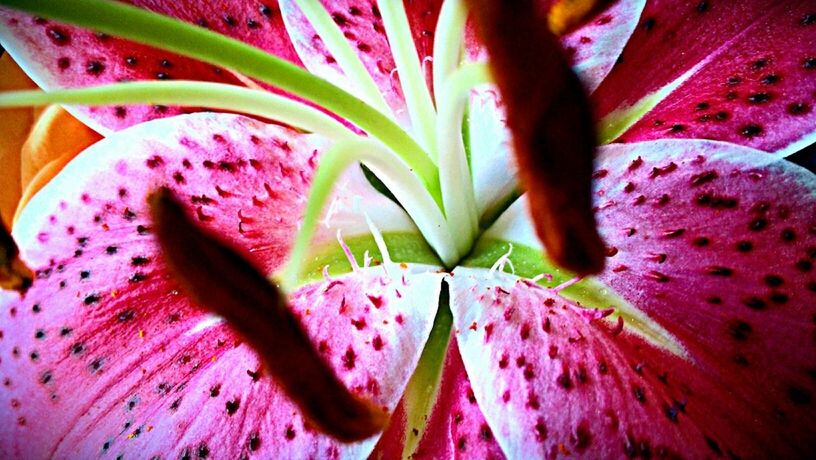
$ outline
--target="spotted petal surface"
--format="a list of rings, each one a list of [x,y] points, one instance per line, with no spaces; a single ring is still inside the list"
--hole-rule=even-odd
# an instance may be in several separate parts
[[[783,434],[762,428],[777,422],[772,418],[754,419],[755,411],[691,361],[685,360],[626,332],[622,333],[609,323],[558,296],[555,292],[508,274],[489,275],[484,269],[457,269],[451,281],[455,331],[472,389],[472,407],[480,407],[491,432],[508,458],[556,458],[562,456],[584,458],[646,457],[697,458],[726,454],[749,456],[758,452],[792,453],[808,449],[806,443],[788,444]],[[460,436],[455,447],[463,452],[484,447],[471,437]],[[460,411],[461,425],[480,424],[480,415]]]
[[[505,457],[478,405],[472,387],[468,378],[456,340],[452,338],[445,361],[437,398],[432,415],[428,421],[426,432],[432,434],[423,438],[414,454],[415,458],[464,458],[501,459]]]
[[[816,298],[816,282],[813,266],[816,261],[816,176],[788,162],[767,164],[763,153],[712,142],[664,141],[606,148],[597,175],[598,219],[609,248],[608,268],[601,279],[677,337],[708,372],[716,373],[723,384],[751,402],[759,418],[785,420],[796,445],[809,434],[800,432],[814,426],[812,403],[816,351],[813,347],[813,303]]]
[[[81,87],[134,80],[176,79],[199,80],[238,84],[243,84],[226,70],[166,52],[79,28],[64,25],[3,9],[0,13],[0,41],[34,80],[43,88]],[[253,45],[293,62],[299,62],[286,33],[276,1],[241,0],[212,2],[197,0],[182,1],[130,0],[127,3],[205,27]],[[186,109],[158,106],[129,106],[125,107],[76,107],[71,110],[93,127],[103,133],[118,130],[143,121],[184,113]]]
[[[608,4],[600,11],[588,19],[579,27],[563,36],[561,40],[566,51],[571,57],[574,70],[580,77],[588,92],[593,92],[613,68],[625,45],[634,31],[646,3],[646,0],[619,0]]]
[[[0,457],[88,458],[103,454],[238,457],[247,452],[305,452],[328,457],[365,456],[376,440],[344,446],[314,431],[264,372],[256,355],[228,326],[191,303],[172,280],[151,233],[144,196],[159,185],[169,186],[201,224],[235,244],[268,273],[280,266],[292,241],[318,154],[324,147],[320,140],[238,116],[199,114],[147,123],[110,137],[83,153],[33,200],[15,230],[25,258],[37,271],[38,279],[24,300],[3,292],[0,344],[0,395],[4,428],[0,430]],[[303,287],[290,295],[290,303],[328,364],[352,391],[392,411],[428,337],[438,298],[441,277],[421,267],[394,266],[386,278],[380,266]]]
[[[663,141],[603,147],[596,176],[596,213],[608,247],[607,270],[596,281],[585,281],[564,291],[555,292],[510,275],[489,276],[485,270],[457,268],[452,279],[452,307],[462,356],[477,400],[492,430],[508,457],[567,453],[590,458],[623,455],[653,455],[660,451],[689,457],[733,454],[746,457],[760,452],[806,457],[812,432],[813,367],[816,357],[812,347],[813,262],[816,182],[812,173],[786,162],[770,162],[766,153],[729,144],[707,141]],[[514,242],[514,268],[528,277],[539,274],[524,247],[539,247],[522,208],[514,205],[485,237]],[[627,320],[598,319],[601,311],[575,308],[569,298],[588,289],[597,292],[584,306],[598,308],[614,307]],[[547,420],[554,420],[556,436],[552,444],[536,445],[529,429],[537,424],[536,404],[541,406],[549,440],[553,432]],[[599,425],[597,413],[604,414],[603,398],[612,398],[615,417],[604,415],[609,427]],[[619,376],[598,390],[593,383],[604,379],[599,366],[606,359],[605,372]],[[632,422],[646,417],[653,422],[644,432]],[[564,402],[577,394],[593,402]],[[611,355],[620,357],[620,365],[610,365]],[[554,278],[564,280],[564,274],[553,270]]]
[[[728,141],[783,155],[791,154],[814,141],[813,124],[816,113],[812,110],[816,85],[816,9],[810,1],[775,2],[771,1],[723,2],[672,0],[648,2],[637,29],[621,55],[621,60],[595,94],[599,115],[604,116],[618,108],[624,108],[668,84],[693,68],[695,73],[622,136],[620,140],[631,141],[665,138],[698,138]]]

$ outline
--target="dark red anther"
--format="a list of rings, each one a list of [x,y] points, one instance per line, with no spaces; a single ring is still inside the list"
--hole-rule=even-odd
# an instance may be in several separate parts
[[[382,430],[387,420],[387,415],[379,408],[356,397],[347,389],[323,360],[295,316],[291,313],[281,292],[259,271],[241,255],[198,227],[168,189],[160,189],[149,198],[155,233],[163,251],[163,255],[175,278],[186,292],[201,306],[219,315],[252,346],[264,362],[265,375],[270,375],[299,407],[309,421],[327,433],[342,441],[351,442],[362,440]]]
[[[515,151],[523,183],[528,193],[532,217],[538,234],[551,258],[560,265],[581,275],[596,273],[603,269],[605,248],[598,234],[592,209],[591,180],[596,137],[588,99],[578,78],[572,71],[556,37],[548,29],[548,21],[537,8],[534,0],[468,0],[479,27],[482,39],[489,51],[493,73],[507,109],[507,123],[513,135]]]

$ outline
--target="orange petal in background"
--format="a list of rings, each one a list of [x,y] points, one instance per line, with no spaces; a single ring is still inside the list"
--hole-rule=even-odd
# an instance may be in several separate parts
[[[5,222],[10,223],[15,211],[22,191],[20,153],[34,120],[34,114],[32,110],[27,108],[7,109],[0,110],[0,156],[0,217]],[[28,79],[6,53],[0,57],[0,90],[6,91],[10,90],[33,89],[37,86]]]
[[[32,196],[51,180],[63,167],[81,151],[101,139],[101,136],[80,122],[59,106],[54,105],[41,109],[10,109],[0,110],[0,117],[3,121],[0,125],[0,217],[6,222],[12,222]],[[0,90],[35,89],[36,85],[30,81],[14,62],[7,53],[0,57]]]
[[[72,116],[60,106],[52,105],[44,110],[34,124],[20,152],[20,173],[22,190],[20,199],[15,215],[15,219],[30,199],[58,173],[80,152],[101,139],[100,135]]]

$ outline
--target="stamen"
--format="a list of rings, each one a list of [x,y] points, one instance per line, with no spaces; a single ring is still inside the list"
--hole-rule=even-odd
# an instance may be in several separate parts
[[[360,267],[348,245],[345,242],[342,237],[342,233],[340,229],[338,229],[336,234],[336,238],[339,244],[347,258],[352,268],[352,272],[356,272],[360,270]],[[364,257],[364,262],[367,255],[367,251]]]
[[[419,230],[445,264],[451,265],[460,258],[444,218],[432,195],[427,191],[411,169],[391,151],[380,144],[369,139],[358,138],[344,141],[336,144],[321,157],[320,164],[314,177],[301,228],[291,252],[289,259],[282,275],[284,286],[290,288],[296,285],[317,222],[338,178],[353,163],[362,162],[386,185],[416,224]]]
[[[553,291],[557,293],[581,281],[585,277],[581,276],[578,276],[566,281],[559,285],[552,288],[550,289]]]
[[[330,116],[303,103],[262,90],[250,89],[228,84],[180,80],[173,81],[133,82],[104,85],[77,89],[56,90],[48,92],[38,90],[7,92],[0,93],[0,107],[13,107],[42,106],[54,103],[77,104],[92,106],[119,104],[138,104],[143,103],[197,107],[208,107],[213,109],[226,110],[269,118],[306,131],[318,133],[334,140],[340,140],[356,136],[354,132]]]
[[[425,77],[420,65],[419,58],[402,1],[386,0],[378,0],[377,4],[381,13],[388,41],[391,45],[392,52],[398,71],[400,83],[402,87],[414,131],[424,149],[429,152],[432,160],[438,158],[438,154],[434,152],[436,145],[436,137],[435,124],[436,114]]]
[[[463,0],[445,0],[442,5],[434,35],[433,60],[433,83],[434,93],[438,107],[440,103],[440,96],[444,94],[445,81],[455,70],[459,66],[463,41],[465,24],[467,17],[467,12]]]
[[[530,279],[533,283],[537,283],[543,279],[545,279],[549,282],[553,282],[553,276],[550,274],[546,273],[542,273],[537,275]]]
[[[394,118],[391,110],[370,74],[364,66],[357,53],[353,51],[343,33],[323,6],[316,0],[295,0],[301,11],[307,18],[345,74],[361,94],[361,98],[369,104],[391,119]]]
[[[333,280],[330,275],[329,272],[329,266],[328,264],[323,266],[322,273],[323,277],[326,282],[330,282]]]
[[[508,251],[498,259],[496,261],[490,269],[489,272],[489,276],[495,276],[496,271],[504,272],[505,265],[509,265],[511,269],[512,274],[515,274],[515,269],[513,264],[509,257],[512,253],[513,249],[512,243],[508,243],[509,247]]]
[[[437,120],[438,134],[438,151],[443,152],[438,161],[443,202],[447,220],[451,228],[461,229],[463,233],[457,238],[457,248],[461,254],[466,254],[470,249],[478,231],[478,212],[472,178],[465,149],[461,126],[464,111],[470,96],[470,92],[474,87],[490,82],[489,70],[486,64],[470,64],[459,69],[447,79],[439,101],[439,116]]]
[[[380,252],[383,262],[383,267],[387,275],[387,267],[393,263],[383,237],[378,227],[373,222],[368,214],[369,213],[363,213],[370,231]]]
[[[507,110],[507,125],[513,135],[514,152],[519,166],[519,174],[528,194],[532,218],[537,234],[546,247],[549,257],[568,270],[583,274],[598,273],[603,267],[603,244],[597,231],[595,217],[591,210],[592,197],[591,180],[595,141],[594,125],[589,101],[577,76],[573,73],[558,41],[549,31],[534,1],[470,0],[471,10],[477,20],[483,40],[489,52],[496,82]]]

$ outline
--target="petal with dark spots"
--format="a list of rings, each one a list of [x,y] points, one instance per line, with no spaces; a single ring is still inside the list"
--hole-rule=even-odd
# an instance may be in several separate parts
[[[264,367],[297,405],[306,419],[313,422],[323,431],[345,442],[359,441],[373,435],[382,429],[387,419],[385,413],[351,394],[325,365],[299,323],[288,308],[282,293],[237,252],[204,232],[190,221],[181,205],[167,189],[160,189],[150,199],[156,235],[174,278],[197,303],[224,318],[235,331],[246,339],[264,363]]]
[[[181,79],[221,82],[242,85],[241,81],[227,70],[160,50],[75,27],[69,26],[3,9],[0,13],[0,36],[5,47],[37,83],[45,89],[88,86],[134,80]],[[183,20],[224,34],[260,48],[295,63],[299,61],[285,30],[276,0],[259,2],[252,0],[206,2],[198,1],[159,2],[144,0],[129,0],[128,3]],[[191,109],[155,106],[130,106],[126,107],[76,107],[69,110],[94,128],[105,133],[121,129],[143,121],[185,113]]]
[[[501,459],[506,458],[500,447],[492,430],[476,401],[471,384],[467,376],[455,338],[452,338],[445,361],[436,403],[425,431],[430,434],[424,437],[417,449],[416,456],[422,458],[470,458]]]
[[[649,3],[643,14],[640,26],[621,55],[622,59],[594,95],[600,116],[605,116],[613,110],[633,104],[646,95],[666,85],[695,66],[702,65],[695,73],[619,138],[627,142],[666,138],[695,138],[727,141],[786,156],[815,141],[813,91],[816,87],[816,56],[811,45],[816,39],[816,25],[806,19],[816,13],[812,2],[803,0],[786,2],[761,1],[743,2],[658,1]],[[660,65],[652,65],[659,56]]]
[[[581,308],[545,288],[520,281],[517,277],[504,274],[489,275],[486,270],[458,268],[451,281],[451,303],[457,340],[475,400],[504,453],[508,458],[538,458],[562,455],[606,458],[643,455],[704,457],[729,452],[740,457],[759,452],[794,453],[808,448],[806,443],[790,443],[791,437],[768,413],[756,418],[756,409],[734,393],[732,387],[722,385],[709,370],[627,332],[616,331],[614,323],[581,314]],[[519,331],[527,324],[536,325],[525,340],[520,337]],[[502,313],[508,308],[514,308],[514,314],[508,317]],[[486,326],[493,325],[488,341]],[[556,354],[541,351],[556,348]]]
[[[574,70],[581,80],[588,92],[592,93],[599,85],[616,64],[621,53],[630,36],[634,32],[646,2],[642,0],[618,0],[611,2],[601,2],[602,8],[596,10],[579,26],[561,37],[561,42],[570,58]],[[563,1],[562,4],[569,4],[569,1]]]
[[[37,278],[24,299],[3,291],[0,346],[0,398],[4,427],[0,432],[0,456],[88,458],[107,452],[143,456],[207,452],[212,458],[239,457],[248,449],[268,458],[275,452],[365,456],[376,440],[345,445],[317,432],[271,379],[254,350],[227,323],[195,305],[173,279],[156,241],[145,198],[155,188],[166,185],[182,200],[186,213],[249,255],[252,264],[271,274],[283,263],[296,231],[318,155],[326,147],[320,139],[234,115],[198,114],[148,122],[109,137],[84,152],[34,198],[14,229],[24,259],[36,270]],[[381,267],[304,286],[289,297],[289,305],[326,363],[352,393],[390,412],[394,409],[428,336],[438,299],[441,276],[410,264],[386,278]],[[368,327],[359,331],[350,321],[363,318]],[[377,203],[375,195],[362,195],[366,202]],[[176,172],[184,175],[183,184],[172,179]],[[370,297],[379,299],[380,308],[372,308]],[[348,316],[339,313],[339,305],[344,305]]]
[[[808,372],[816,363],[813,345],[814,258],[816,254],[816,175],[788,162],[781,161],[769,164],[766,153],[725,143],[702,141],[658,141],[605,147],[600,164],[610,173],[597,182],[597,194],[614,205],[600,207],[597,217],[607,242],[618,249],[614,262],[628,267],[628,271],[607,271],[600,276],[605,283],[675,336],[702,367],[716,374],[723,385],[747,401],[768,425],[780,410],[789,424],[785,430],[793,445],[804,446],[807,435],[816,424],[808,403],[801,404],[788,392],[812,394],[816,387]],[[640,206],[631,206],[623,184],[631,182],[650,200]],[[672,161],[678,167],[669,174],[654,176],[649,172]],[[666,192],[672,200],[658,208],[648,202]],[[647,274],[657,269],[670,280],[659,284]],[[643,256],[652,253],[667,254],[662,264]],[[636,234],[627,237],[620,229],[637,227]],[[682,228],[683,234],[670,238],[665,236]],[[708,240],[706,245],[695,244],[701,238]],[[637,160],[638,168],[629,168]]]
[[[531,1],[513,3],[473,0],[470,5],[477,18],[482,37],[490,54],[492,68],[507,111],[507,124],[513,135],[513,142],[521,176],[530,197],[530,208],[537,231],[552,258],[564,267],[579,273],[595,273],[603,267],[603,245],[597,233],[593,216],[590,210],[590,177],[596,140],[589,106],[579,79],[572,73],[555,37],[548,32]]]

